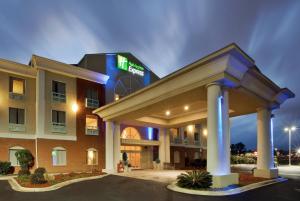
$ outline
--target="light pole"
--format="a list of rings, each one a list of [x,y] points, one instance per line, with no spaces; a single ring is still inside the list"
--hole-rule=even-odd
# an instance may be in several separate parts
[[[283,130],[286,132],[288,132],[289,136],[289,166],[291,166],[291,135],[292,131],[295,131],[296,129],[296,127],[294,126],[290,126],[292,127],[287,127]]]

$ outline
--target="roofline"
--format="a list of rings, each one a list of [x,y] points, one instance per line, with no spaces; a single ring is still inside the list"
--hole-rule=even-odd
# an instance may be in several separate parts
[[[101,110],[103,110],[119,103],[124,101],[152,88],[169,80],[173,77],[184,72],[189,71],[193,69],[199,65],[202,65],[210,61],[220,57],[227,53],[231,51],[237,50],[241,55],[245,57],[246,61],[248,61],[248,65],[247,66],[249,67],[254,65],[254,60],[237,46],[234,42],[216,51],[211,53],[204,57],[181,68],[177,70],[155,82],[121,99],[116,102],[111,103],[101,107],[93,111],[93,113],[95,113]]]

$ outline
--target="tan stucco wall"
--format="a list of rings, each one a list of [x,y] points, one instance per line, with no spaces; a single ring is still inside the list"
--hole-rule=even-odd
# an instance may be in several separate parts
[[[36,97],[35,84],[35,79],[7,73],[0,71],[0,136],[6,134],[10,133],[19,134],[35,134],[35,101]],[[15,132],[9,131],[9,107],[20,108],[25,109],[25,124],[26,128],[25,132]],[[9,79],[10,75],[12,77],[21,78],[25,80],[25,95],[23,100],[15,100],[9,98]]]
[[[45,105],[45,134],[51,135],[69,135],[76,136],[76,113],[72,111],[72,104],[77,102],[76,101],[76,80],[77,79],[45,71],[45,100],[46,98]],[[52,110],[66,111],[66,133],[52,133]],[[66,103],[58,103],[52,102],[52,80],[62,82],[66,84]]]

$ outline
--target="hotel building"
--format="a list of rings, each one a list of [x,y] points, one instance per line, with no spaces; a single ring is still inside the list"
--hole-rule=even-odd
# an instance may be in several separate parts
[[[62,172],[100,170],[105,169],[105,161],[114,153],[106,151],[106,143],[110,138],[106,136],[106,125],[102,118],[93,113],[94,110],[107,104],[120,101],[125,97],[159,80],[157,76],[139,60],[129,53],[115,53],[111,54],[87,54],[76,64],[68,64],[35,55],[33,55],[28,65],[21,64],[11,61],[0,59],[0,161],[10,161],[14,167],[19,167],[14,153],[20,149],[29,149],[35,157],[35,167],[45,167],[48,172]],[[206,121],[200,121],[179,125],[168,129],[165,133],[161,134],[157,125],[149,126],[124,121],[117,126],[120,131],[117,145],[119,146],[116,160],[120,160],[123,152],[127,152],[132,168],[149,169],[153,168],[153,161],[160,159],[162,164],[176,168],[186,168],[194,159],[206,158]],[[185,105],[181,110],[186,113],[193,113],[191,105]]]

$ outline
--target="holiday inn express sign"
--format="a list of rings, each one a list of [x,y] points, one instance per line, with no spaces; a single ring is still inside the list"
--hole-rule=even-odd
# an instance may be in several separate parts
[[[136,75],[144,76],[144,68],[141,66],[128,60],[129,59],[125,57],[120,55],[117,55],[117,67],[120,69],[125,71],[130,72],[133,74],[138,74]]]

